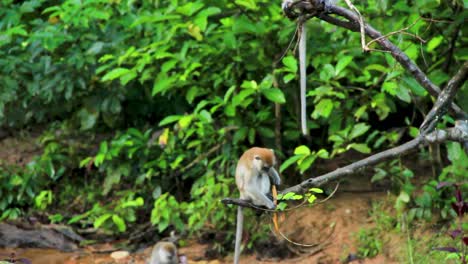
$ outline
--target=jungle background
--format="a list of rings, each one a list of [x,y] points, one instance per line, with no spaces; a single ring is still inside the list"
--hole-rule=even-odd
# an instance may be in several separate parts
[[[93,254],[104,254],[121,249],[129,250],[138,262],[149,252],[142,251],[173,231],[182,236],[179,245],[190,261],[232,262],[236,207],[220,204],[221,198],[238,196],[233,177],[237,159],[249,146],[273,147],[280,162],[279,169],[285,186],[291,186],[417,137],[419,126],[435,101],[418,82],[386,52],[362,52],[359,34],[314,18],[308,21],[307,100],[309,136],[302,136],[300,130],[299,78],[295,35],[297,24],[283,16],[280,1],[248,0],[171,0],[165,1],[109,0],[23,1],[1,0],[0,12],[0,218],[4,223],[34,226],[65,226],[81,237],[78,244]],[[349,177],[344,177],[338,191],[324,204],[307,206],[285,214],[280,223],[284,232],[297,241],[312,243],[332,232],[316,253],[291,246],[272,235],[269,215],[256,216],[252,210],[248,210],[246,225],[249,235],[244,244],[245,262],[335,263],[366,259],[371,263],[461,263],[460,252],[468,250],[452,229],[457,228],[466,237],[467,225],[452,207],[457,198],[454,185],[438,188],[438,183],[459,183],[458,194],[467,195],[468,157],[460,143],[448,142],[419,148],[410,155],[383,162]],[[368,23],[385,35],[405,53],[440,87],[444,87],[468,57],[466,17],[468,2],[459,0],[443,1],[371,0],[354,3]],[[454,101],[468,112],[468,87],[465,83]],[[446,114],[437,128],[453,126],[454,117]],[[459,252],[438,251],[435,247],[455,247]],[[326,194],[331,194],[334,184],[321,187]]]

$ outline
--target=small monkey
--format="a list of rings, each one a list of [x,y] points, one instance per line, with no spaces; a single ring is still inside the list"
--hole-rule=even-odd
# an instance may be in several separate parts
[[[271,185],[280,185],[281,181],[279,174],[274,167],[276,164],[276,159],[272,149],[253,147],[243,153],[238,162],[235,175],[236,184],[240,193],[240,199],[249,200],[255,205],[264,206],[269,209],[274,209],[277,207],[269,197],[271,189]],[[240,246],[242,238],[243,220],[242,206],[238,206],[235,248],[234,263],[238,264],[240,256]]]
[[[170,242],[162,241],[160,241],[153,247],[149,264],[179,264],[179,261],[177,253],[177,249],[174,243]]]

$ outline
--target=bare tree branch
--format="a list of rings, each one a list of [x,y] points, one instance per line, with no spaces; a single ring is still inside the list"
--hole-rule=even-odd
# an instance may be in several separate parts
[[[304,193],[308,188],[321,186],[333,180],[339,179],[344,176],[350,175],[383,161],[392,158],[404,155],[414,150],[419,146],[423,146],[432,143],[442,143],[449,140],[463,143],[468,140],[468,126],[458,126],[445,130],[437,130],[425,136],[421,135],[412,140],[401,145],[384,151],[363,159],[341,168],[336,169],[336,170],[317,177],[308,179],[297,185],[288,188],[280,192],[281,193],[293,192],[298,193]]]
[[[296,16],[305,15],[311,17],[315,16],[322,20],[338,26],[343,27],[356,32],[360,31],[360,21],[359,16],[352,11],[348,9],[331,4],[326,0],[299,0],[289,7],[293,10],[293,12],[285,10],[289,18],[295,18]],[[421,86],[427,90],[432,96],[437,97],[440,92],[440,88],[429,80],[426,74],[402,51],[390,41],[381,33],[368,24],[364,22],[365,33],[381,46],[384,51],[388,51],[409,73],[411,73]],[[451,103],[451,108],[456,115],[468,120],[468,114],[455,104]],[[344,18],[348,21],[341,20],[335,17],[329,16],[333,14]],[[307,8],[297,8],[305,6]]]
[[[448,83],[446,88],[441,92],[436,101],[433,107],[427,115],[424,121],[420,127],[421,134],[425,134],[432,131],[435,127],[437,123],[447,111],[448,106],[453,100],[456,94],[460,88],[466,80],[468,76],[468,61],[466,61],[456,74]]]

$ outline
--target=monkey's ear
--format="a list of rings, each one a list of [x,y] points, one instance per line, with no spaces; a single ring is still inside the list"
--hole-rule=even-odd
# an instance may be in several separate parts
[[[274,149],[270,149],[272,153],[274,153]]]

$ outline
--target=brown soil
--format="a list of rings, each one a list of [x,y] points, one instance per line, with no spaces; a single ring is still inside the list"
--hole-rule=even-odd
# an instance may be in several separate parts
[[[0,166],[4,165],[15,165],[22,166],[26,164],[31,161],[34,156],[40,154],[40,149],[38,145],[34,142],[36,139],[32,137],[27,137],[23,138],[17,137],[12,137],[0,140]]]

